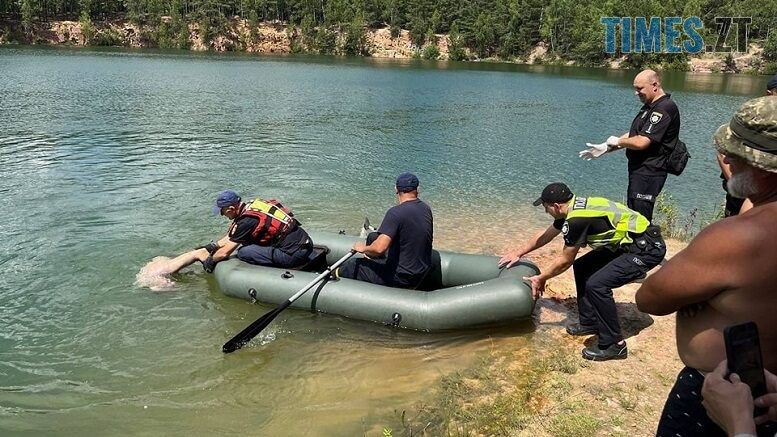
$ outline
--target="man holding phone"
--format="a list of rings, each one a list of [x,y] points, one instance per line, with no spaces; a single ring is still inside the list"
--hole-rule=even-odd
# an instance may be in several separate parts
[[[720,362],[727,358],[722,331],[727,326],[750,320],[756,323],[760,332],[764,368],[777,374],[777,318],[773,316],[777,303],[777,269],[774,264],[777,259],[777,98],[764,97],[748,101],[737,111],[731,121],[718,129],[714,136],[714,143],[719,152],[725,155],[733,173],[729,187],[737,196],[751,198],[755,207],[740,215],[721,220],[707,227],[684,249],[644,282],[635,297],[639,310],[656,315],[666,315],[677,311],[676,336],[679,356],[685,365],[669,395],[658,426],[657,435],[702,435],[706,436],[727,435],[707,415],[702,405],[701,390],[705,374],[714,371]],[[765,424],[758,429],[760,433],[766,433]]]
[[[728,376],[728,361],[722,361],[713,372],[706,375],[702,389],[703,405],[709,417],[730,435],[741,436],[752,436],[757,434],[756,426],[777,420],[777,376],[767,370],[763,370],[767,391],[765,395],[755,398],[751,392],[751,387],[743,382],[738,374],[733,373]],[[760,408],[766,411],[757,413],[755,418],[753,412],[755,408]]]

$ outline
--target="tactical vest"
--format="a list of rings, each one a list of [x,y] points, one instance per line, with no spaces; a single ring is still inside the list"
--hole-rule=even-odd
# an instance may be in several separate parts
[[[645,232],[650,223],[644,216],[620,203],[614,202],[602,197],[573,197],[569,204],[569,208],[566,220],[568,221],[577,218],[590,218],[605,217],[613,228],[605,233],[587,235],[587,244],[592,248],[608,247],[614,249],[622,245],[632,243],[631,234],[641,234]]]
[[[257,224],[251,234],[252,239],[254,243],[265,246],[270,245],[274,245],[297,226],[297,222],[291,211],[276,200],[271,200],[267,201],[257,198],[246,205],[238,218],[247,217],[252,217],[257,219]]]

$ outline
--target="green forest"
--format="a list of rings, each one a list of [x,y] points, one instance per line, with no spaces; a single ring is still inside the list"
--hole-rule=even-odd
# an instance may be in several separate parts
[[[313,51],[321,53],[369,54],[364,35],[365,29],[390,26],[395,37],[403,29],[409,30],[413,43],[434,51],[437,34],[448,34],[450,59],[463,60],[469,57],[510,59],[523,57],[539,42],[545,43],[551,56],[585,65],[600,65],[610,56],[602,51],[604,27],[600,22],[601,16],[700,16],[705,24],[701,33],[707,44],[713,44],[717,37],[715,17],[753,17],[748,33],[749,39],[764,45],[763,59],[767,62],[777,62],[777,32],[771,31],[777,23],[777,0],[477,0],[68,0],[0,0],[0,16],[26,29],[34,22],[69,19],[78,20],[88,27],[95,21],[123,19],[154,29],[151,39],[160,47],[187,48],[188,23],[196,22],[205,40],[226,30],[236,16],[245,19],[253,29],[259,22],[274,22],[294,30],[294,51]],[[658,60],[670,68],[672,64],[683,65],[687,59],[685,54],[659,55],[630,54],[625,62],[638,66]],[[94,44],[110,45],[111,35],[102,35]],[[346,35],[338,48],[337,33]]]

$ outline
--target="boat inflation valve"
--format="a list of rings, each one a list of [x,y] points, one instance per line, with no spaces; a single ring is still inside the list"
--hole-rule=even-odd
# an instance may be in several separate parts
[[[294,277],[294,276],[291,272],[287,271],[280,276],[284,279],[290,279]]]
[[[248,293],[252,300],[252,303],[256,303],[257,299],[257,293],[255,289],[254,288],[250,288],[248,291]]]
[[[395,327],[398,327],[402,319],[402,317],[400,313],[396,312],[392,315],[392,323],[391,325]]]

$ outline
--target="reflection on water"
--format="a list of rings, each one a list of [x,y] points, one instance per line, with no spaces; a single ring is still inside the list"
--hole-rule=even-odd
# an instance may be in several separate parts
[[[530,341],[531,322],[496,330],[428,335],[296,310],[287,310],[248,348],[227,356],[220,352],[222,343],[271,308],[224,297],[197,263],[175,275],[175,290],[157,294],[134,284],[139,269],[156,256],[181,254],[225,232],[226,222],[209,214],[213,196],[226,187],[244,194],[278,198],[291,205],[306,228],[357,234],[366,215],[376,224],[394,202],[393,179],[404,170],[420,176],[422,196],[434,209],[436,247],[472,253],[501,253],[550,222],[531,202],[546,183],[563,179],[578,193],[623,198],[626,165],[621,155],[587,164],[576,157],[583,144],[626,128],[638,105],[629,88],[633,72],[494,64],[437,64],[364,59],[222,56],[154,52],[16,49],[0,48],[0,163],[5,211],[0,222],[0,433],[115,434],[173,434],[350,435],[376,431],[397,411],[430,397],[436,378],[467,366],[479,355],[500,348],[520,349]],[[710,209],[723,199],[709,137],[750,92],[762,87],[762,77],[666,74],[666,82],[683,112],[683,136],[694,157],[682,178],[671,178],[666,187],[684,206]]]

